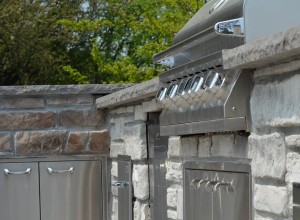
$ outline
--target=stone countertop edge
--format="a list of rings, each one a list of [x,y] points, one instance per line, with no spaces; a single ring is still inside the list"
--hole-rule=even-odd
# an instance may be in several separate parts
[[[131,103],[145,100],[149,98],[154,97],[157,91],[160,87],[161,85],[159,79],[160,78],[155,78],[148,81],[138,84],[132,86],[124,89],[105,96],[101,97],[96,100],[96,104],[97,108],[101,109],[108,108],[113,108]]]
[[[300,26],[296,26],[298,27],[291,28],[285,31],[280,32],[267,37],[260,40],[243,45],[235,48],[223,51],[223,63],[225,69],[252,69],[261,68],[272,65],[286,62],[300,58]]]
[[[86,85],[43,85],[21,86],[0,86],[0,96],[17,96],[22,95],[26,96],[27,95],[73,95],[71,94],[78,95],[106,95],[128,87],[134,84],[88,84]]]

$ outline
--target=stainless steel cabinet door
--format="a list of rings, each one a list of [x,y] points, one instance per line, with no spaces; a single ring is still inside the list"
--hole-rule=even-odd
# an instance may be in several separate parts
[[[40,186],[41,220],[102,220],[102,216],[101,189],[101,165],[99,161],[64,161],[60,162],[40,162]]]
[[[249,193],[249,175],[245,173],[216,172],[212,172],[212,176],[213,176],[215,180],[222,181],[225,185],[220,185],[213,194],[213,205],[214,215],[213,220],[222,220],[220,219],[229,220],[250,220],[250,207],[249,200],[250,202]],[[230,185],[226,185],[227,182]]]
[[[212,220],[213,218],[212,201],[213,203],[212,197],[212,193],[206,190],[204,186],[207,182],[206,180],[211,179],[211,172],[207,171],[197,170],[185,170],[185,194],[184,211],[185,209],[184,218],[186,220]]]
[[[39,192],[38,165],[38,163],[0,163],[0,220],[40,220]]]

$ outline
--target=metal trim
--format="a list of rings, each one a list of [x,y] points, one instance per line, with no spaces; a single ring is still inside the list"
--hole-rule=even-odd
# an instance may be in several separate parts
[[[197,122],[181,124],[164,126],[161,126],[160,129],[161,136],[183,135],[194,134],[202,133],[219,132],[240,131],[249,131],[249,127],[248,125],[245,117],[240,117],[238,118],[231,118],[221,119],[206,121]]]

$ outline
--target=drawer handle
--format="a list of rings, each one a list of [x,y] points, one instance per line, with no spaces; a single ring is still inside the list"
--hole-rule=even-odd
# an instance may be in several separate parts
[[[211,192],[215,193],[213,192],[215,192],[222,186],[229,188],[232,188],[232,183],[230,183],[223,181],[209,181],[206,185],[205,187],[207,187],[211,186]]]
[[[48,167],[47,169],[50,174],[56,173],[60,174],[69,173],[73,173],[74,171],[74,167],[70,167],[68,170],[53,170],[52,168]]]
[[[195,189],[199,189],[201,186],[201,184],[206,183],[210,181],[208,178],[203,179],[199,180],[201,179],[193,179],[190,184],[191,187]]]
[[[4,171],[5,174],[8,175],[19,175],[30,174],[31,172],[31,168],[28,168],[24,171],[13,171],[15,172],[9,171],[9,170],[5,168]]]
[[[114,186],[120,188],[125,188],[129,186],[129,182],[125,181],[114,181],[113,183],[112,181],[112,186]]]

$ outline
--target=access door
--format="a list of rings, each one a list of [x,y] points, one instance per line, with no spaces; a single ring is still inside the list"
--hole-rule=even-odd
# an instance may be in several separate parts
[[[102,219],[101,180],[101,165],[99,161],[63,161],[59,162],[40,162],[40,188],[41,220],[94,220]]]
[[[39,180],[38,163],[0,163],[0,220],[40,220],[39,192]]]

